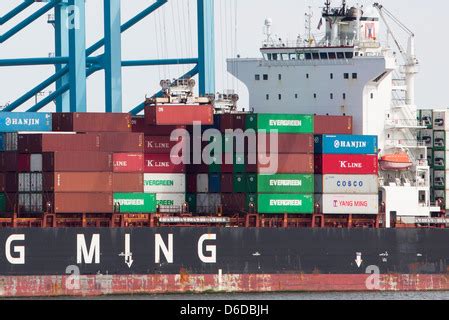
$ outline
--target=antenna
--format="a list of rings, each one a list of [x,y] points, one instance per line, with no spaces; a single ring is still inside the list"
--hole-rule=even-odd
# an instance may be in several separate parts
[[[270,18],[266,18],[264,24],[265,26],[264,30],[264,34],[266,35],[266,40],[267,44],[271,41],[271,37],[272,33],[271,31],[272,23],[272,19]]]
[[[307,36],[307,41],[309,45],[310,46],[312,42],[312,20],[313,14],[312,7],[310,6],[308,6],[309,10],[309,12],[305,14],[305,32]]]
[[[326,14],[329,14],[330,10],[331,2],[330,0],[326,0],[325,3],[325,10],[324,10]]]

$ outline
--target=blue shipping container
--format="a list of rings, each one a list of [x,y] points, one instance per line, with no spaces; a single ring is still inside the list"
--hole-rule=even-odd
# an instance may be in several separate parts
[[[378,140],[377,136],[359,135],[315,135],[315,154],[365,154],[370,155],[378,153]]]
[[[221,191],[221,178],[220,174],[209,174],[209,193],[220,193]]]
[[[22,112],[0,112],[0,132],[18,132],[22,131],[27,132],[43,132],[52,131],[52,113],[44,113]]]
[[[0,151],[5,151],[5,142],[6,138],[4,133],[0,133]]]

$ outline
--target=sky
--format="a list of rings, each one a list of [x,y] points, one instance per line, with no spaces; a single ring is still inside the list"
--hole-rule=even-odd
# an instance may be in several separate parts
[[[248,108],[248,92],[244,85],[226,72],[226,58],[235,57],[260,57],[259,49],[264,37],[263,28],[264,20],[268,17],[273,20],[273,32],[284,39],[296,39],[298,34],[304,34],[305,13],[312,7],[313,16],[312,25],[315,33],[324,0],[215,0],[216,92],[233,90],[240,94],[240,107]],[[448,0],[432,0],[430,5],[426,2],[415,0],[385,0],[380,2],[416,34],[416,51],[421,67],[416,82],[416,100],[419,108],[445,108],[449,106],[448,86],[449,64],[447,60],[448,45],[443,32],[448,27],[446,22],[449,5]],[[163,8],[122,35],[122,60],[185,57],[195,57],[197,37],[196,30],[196,0],[170,0]],[[143,101],[146,95],[151,95],[159,90],[159,80],[177,77],[189,70],[193,66],[174,66],[172,67],[144,67],[123,69],[123,111],[128,111]],[[0,45],[0,59],[24,57],[46,57],[54,51],[53,27],[47,23],[47,14],[14,37]],[[0,106],[11,102],[54,73],[53,66],[31,67],[0,67]],[[86,0],[87,47],[103,37],[103,0]],[[88,111],[100,111],[104,109],[104,72],[99,72],[88,78]],[[126,21],[154,1],[151,0],[122,0],[122,22]],[[4,33],[32,12],[40,8],[43,4],[36,4],[5,25],[0,25],[0,34]],[[21,0],[2,0],[0,4],[0,17],[21,2]],[[40,100],[55,87],[49,87],[42,95],[31,100],[18,110],[23,111],[34,104],[35,99]],[[347,1],[351,5],[357,3],[370,7],[374,1],[361,0]],[[406,46],[406,35],[395,27],[402,44]],[[54,111],[54,104],[49,104],[43,111]],[[333,0],[332,4],[340,4],[340,0]],[[101,49],[95,54],[102,54]]]

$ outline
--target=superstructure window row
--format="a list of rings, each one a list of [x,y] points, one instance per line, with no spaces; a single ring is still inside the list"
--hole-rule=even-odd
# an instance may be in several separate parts
[[[302,61],[307,60],[326,60],[347,59],[351,59],[355,56],[353,52],[297,52],[293,53],[268,53],[264,54],[265,59],[272,61],[279,61],[300,60]]]

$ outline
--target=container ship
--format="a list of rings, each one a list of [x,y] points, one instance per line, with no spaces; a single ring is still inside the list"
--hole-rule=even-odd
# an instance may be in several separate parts
[[[190,292],[354,291],[448,290],[449,235],[445,199],[447,116],[446,111],[418,110],[414,100],[414,81],[418,65],[411,33],[408,49],[399,48],[400,55],[379,42],[380,20],[391,14],[378,3],[371,8],[348,7],[345,1],[336,9],[326,1],[319,27],[325,29],[325,36],[318,42],[312,36],[292,42],[284,41],[272,35],[272,20],[266,19],[266,38],[261,49],[261,59],[228,59],[228,70],[249,88],[251,112],[238,111],[238,95],[233,93],[204,97],[193,96],[194,80],[161,81],[164,96],[146,99],[144,116],[116,113],[0,113],[0,211],[0,242],[5,251],[0,256],[0,296],[80,296]]]

